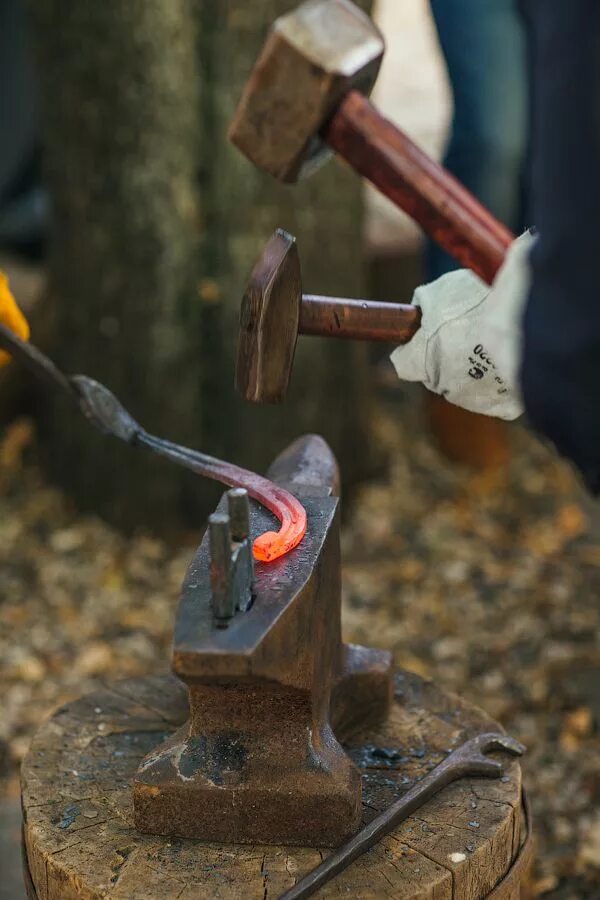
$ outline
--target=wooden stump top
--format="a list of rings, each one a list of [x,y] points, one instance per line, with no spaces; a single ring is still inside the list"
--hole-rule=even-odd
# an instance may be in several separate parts
[[[142,757],[187,719],[187,695],[178,681],[166,676],[118,682],[63,707],[39,729],[23,765],[22,780],[25,843],[30,875],[39,900],[85,900],[108,897],[120,900],[194,900],[200,897],[273,900],[319,862],[327,851],[310,848],[220,845],[142,835],[133,828],[131,780]],[[520,765],[510,760],[503,780],[468,779],[450,786],[324,889],[319,897],[394,898],[401,900],[475,900],[489,896],[510,870],[524,838]],[[486,714],[414,675],[400,671],[396,681],[396,698],[389,721],[379,730],[361,735],[346,748],[363,773],[363,808],[365,824],[442,759],[447,751],[472,735],[499,727]],[[518,887],[502,892],[503,900],[520,897]]]

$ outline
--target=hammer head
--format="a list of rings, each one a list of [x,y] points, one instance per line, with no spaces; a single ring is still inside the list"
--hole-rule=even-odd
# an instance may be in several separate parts
[[[277,230],[265,247],[250,277],[242,302],[236,374],[236,389],[249,401],[257,403],[278,403],[284,399],[290,379],[296,347],[302,292],[300,261],[295,238],[283,230]]]
[[[256,165],[284,182],[294,182],[310,173],[327,159],[330,154],[319,133],[345,95],[354,88],[369,95],[376,80],[385,48],[382,35],[372,21],[351,0],[309,0],[293,12],[276,21],[246,86],[229,132],[230,140]]]

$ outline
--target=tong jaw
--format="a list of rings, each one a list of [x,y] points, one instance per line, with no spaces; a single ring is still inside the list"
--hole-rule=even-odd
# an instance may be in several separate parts
[[[101,433],[115,437],[127,443],[132,443],[141,430],[140,426],[111,391],[102,384],[85,375],[70,376],[70,382],[77,392],[81,410],[89,422],[97,428]]]

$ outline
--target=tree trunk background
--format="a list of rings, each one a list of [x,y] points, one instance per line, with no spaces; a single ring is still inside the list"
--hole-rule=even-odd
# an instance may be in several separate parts
[[[65,4],[58,0],[31,0],[44,115],[47,180],[54,210],[47,306],[52,318],[53,354],[66,371],[86,373],[107,383],[146,428],[171,439],[260,470],[287,441],[306,430],[321,432],[338,453],[346,478],[353,482],[369,468],[368,426],[369,408],[364,347],[309,338],[300,340],[291,393],[283,407],[251,407],[235,395],[233,381],[238,314],[243,285],[264,241],[278,225],[298,235],[307,291],[360,295],[363,288],[362,249],[363,204],[360,180],[334,163],[300,188],[283,187],[257,171],[226,141],[227,126],[271,20],[295,5],[277,0],[83,0]],[[209,483],[96,434],[60,398],[47,407],[47,446],[51,471],[80,504],[122,525],[166,529],[206,514],[220,490]]]

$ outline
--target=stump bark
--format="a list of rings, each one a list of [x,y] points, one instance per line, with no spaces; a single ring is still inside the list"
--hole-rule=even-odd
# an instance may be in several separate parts
[[[133,827],[131,780],[142,757],[179,726],[187,716],[187,697],[181,685],[170,677],[157,677],[119,682],[62,708],[40,729],[22,766],[22,790],[27,870],[30,874],[32,896],[44,900],[78,900],[107,897],[126,900],[192,900],[197,897],[275,899],[321,861],[325,852],[317,848],[221,845],[137,834]],[[393,898],[404,900],[519,900],[525,879],[530,847],[524,813],[520,765],[511,760],[503,780],[470,778],[451,785],[320,892],[319,897]],[[397,675],[395,704],[386,726],[357,736],[346,748],[363,777],[363,824],[367,822],[440,761],[447,750],[476,733],[499,728],[485,713],[414,675],[402,671]]]
[[[85,0],[67,5],[55,0],[30,0],[37,50],[43,112],[47,178],[53,209],[49,294],[45,307],[52,319],[53,353],[68,372],[83,371],[107,383],[147,429],[262,471],[275,451],[304,430],[322,432],[339,457],[346,479],[353,481],[369,470],[369,410],[364,347],[312,339],[302,340],[287,404],[279,408],[250,407],[234,394],[233,380],[237,322],[243,286],[263,243],[278,225],[298,235],[307,290],[362,295],[362,189],[359,179],[334,164],[296,190],[279,185],[254,169],[226,140],[227,125],[271,21],[291,5],[283,0],[150,0]],[[48,457],[52,472],[83,506],[125,526],[145,525],[165,529],[213,508],[217,490],[157,461],[133,455],[128,448],[96,439],[64,403],[52,401],[47,414]]]

